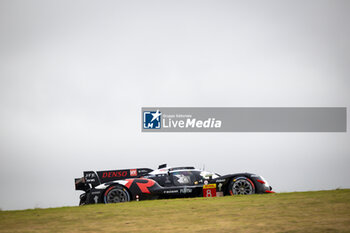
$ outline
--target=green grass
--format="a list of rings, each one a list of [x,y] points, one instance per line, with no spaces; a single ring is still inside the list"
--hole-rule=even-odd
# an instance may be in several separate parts
[[[77,207],[69,207],[42,209],[34,209],[18,211],[0,211],[0,232],[138,232],[350,232],[350,189],[326,191],[285,193],[262,195],[220,197],[216,198],[200,198],[144,201],[106,205],[102,204]]]

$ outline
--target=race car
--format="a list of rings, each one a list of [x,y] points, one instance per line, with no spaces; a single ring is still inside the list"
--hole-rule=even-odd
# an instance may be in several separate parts
[[[148,168],[141,168],[103,171],[85,171],[83,177],[75,179],[75,189],[85,191],[80,196],[80,205],[100,203],[114,203],[152,199],[176,198],[185,197],[207,197],[231,195],[248,195],[258,193],[273,193],[272,188],[263,177],[255,174],[245,173],[230,174],[221,176],[220,174],[200,170],[193,167],[169,167],[165,164],[161,164],[156,171]]]

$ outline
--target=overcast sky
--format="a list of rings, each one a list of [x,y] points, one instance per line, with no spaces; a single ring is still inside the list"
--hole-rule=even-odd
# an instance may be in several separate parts
[[[16,209],[78,205],[80,192],[74,190],[74,177],[81,177],[84,170],[98,170],[143,167],[156,168],[159,164],[204,166],[221,174],[247,171],[264,176],[277,192],[346,188],[350,188],[350,137],[348,133],[141,133],[141,107],[349,107],[350,103],[350,24],[350,1],[304,1],[219,1],[162,1],[89,1],[34,1],[0,0],[0,209]]]

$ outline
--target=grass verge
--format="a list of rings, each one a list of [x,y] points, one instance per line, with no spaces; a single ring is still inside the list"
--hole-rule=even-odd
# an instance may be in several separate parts
[[[0,232],[138,232],[350,232],[350,188],[341,190],[285,193],[262,195],[240,196],[232,196],[213,198],[197,198],[145,201],[104,205],[104,204],[75,207],[69,207],[42,209],[35,209],[16,211],[0,211]]]

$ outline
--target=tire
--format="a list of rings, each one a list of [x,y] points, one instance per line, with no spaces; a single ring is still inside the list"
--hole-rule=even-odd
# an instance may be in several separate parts
[[[234,178],[231,182],[229,186],[229,193],[232,195],[250,195],[255,193],[255,188],[254,184],[249,178],[245,177],[237,177],[239,178]]]
[[[125,202],[129,202],[131,200],[130,195],[127,189],[121,186],[112,186],[107,189],[106,190],[104,194],[104,203],[108,204],[113,203]]]

